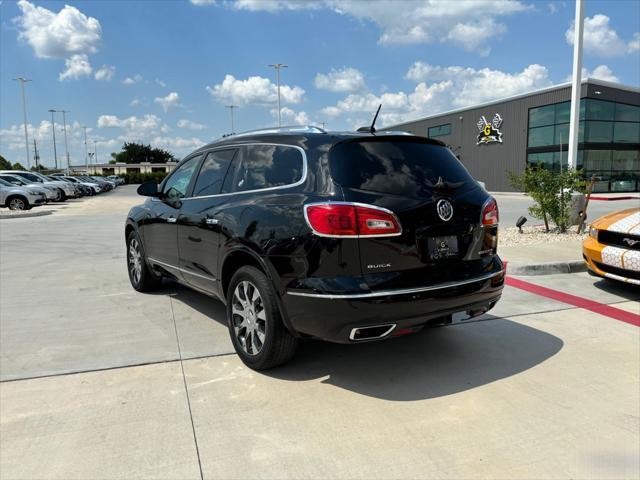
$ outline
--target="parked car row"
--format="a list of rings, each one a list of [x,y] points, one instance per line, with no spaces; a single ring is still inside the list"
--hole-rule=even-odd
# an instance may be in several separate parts
[[[14,210],[26,210],[50,202],[63,202],[70,198],[78,198],[95,195],[112,190],[119,184],[114,180],[97,176],[79,175],[67,175],[61,174],[45,175],[41,173],[15,170],[1,170],[0,175],[0,207],[5,207]]]

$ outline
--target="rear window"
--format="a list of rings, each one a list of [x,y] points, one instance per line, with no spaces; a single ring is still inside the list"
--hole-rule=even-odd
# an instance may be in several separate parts
[[[463,165],[447,147],[419,142],[414,139],[408,140],[396,140],[376,139],[338,144],[333,147],[330,158],[330,169],[333,180],[344,187],[383,193],[417,197],[428,196],[439,179],[459,187],[465,184],[472,185],[476,183]]]

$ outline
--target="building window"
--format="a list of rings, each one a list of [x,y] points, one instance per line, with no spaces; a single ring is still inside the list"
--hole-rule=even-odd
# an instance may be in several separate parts
[[[552,125],[555,123],[555,105],[549,105],[547,106],[533,108],[529,110],[529,128],[539,127],[543,126]]]
[[[428,137],[432,137],[430,138],[441,136],[450,135],[451,133],[451,124],[444,124],[437,126],[428,128]]]
[[[601,121],[586,121],[584,142],[601,143],[611,143],[613,139],[613,122]]]
[[[128,167],[126,168],[126,172],[127,174],[134,173],[140,173],[141,171],[142,170],[138,167]]]
[[[634,122],[640,122],[640,106],[629,105],[625,104],[617,103],[615,109],[615,121]]]
[[[586,99],[585,120],[592,120],[613,121],[614,117],[615,103],[607,101],[591,99]]]
[[[640,123],[626,122],[614,122],[614,132],[613,139],[614,143],[640,143]]]
[[[548,126],[533,128],[529,128],[528,143],[528,147],[540,147],[545,146],[554,145],[554,126]]]

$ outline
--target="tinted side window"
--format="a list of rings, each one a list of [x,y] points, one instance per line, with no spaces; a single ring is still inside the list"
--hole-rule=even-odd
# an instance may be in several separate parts
[[[289,146],[271,145],[253,145],[244,147],[239,151],[234,160],[232,168],[227,176],[223,189],[224,193],[254,190],[289,185],[302,179],[304,164],[301,152],[297,149]]]
[[[198,155],[188,160],[177,168],[165,182],[162,190],[165,194],[167,199],[172,200],[183,198],[186,194],[189,185],[196,168],[203,155]]]
[[[210,152],[205,159],[199,172],[192,196],[199,196],[212,195],[220,193],[225,176],[236,151],[235,149]]]

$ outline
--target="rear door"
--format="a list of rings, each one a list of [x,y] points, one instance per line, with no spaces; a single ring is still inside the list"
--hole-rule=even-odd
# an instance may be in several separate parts
[[[202,163],[191,194],[183,203],[178,222],[178,246],[180,257],[179,261],[185,281],[197,288],[213,294],[218,294],[218,250],[220,242],[221,226],[220,211],[227,200],[226,196],[219,195],[230,165],[237,151],[234,147],[209,152]]]
[[[481,274],[492,260],[494,251],[485,247],[485,233],[480,224],[483,204],[490,197],[477,183],[448,148],[419,137],[390,137],[386,136],[352,140],[335,145],[330,155],[331,174],[335,182],[342,186],[346,201],[378,206],[393,211],[400,221],[402,232],[397,236],[359,238],[360,259],[363,273],[371,289],[409,288],[468,278]]]

